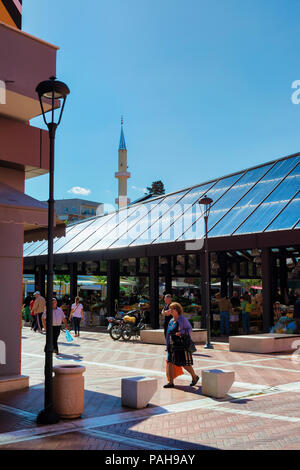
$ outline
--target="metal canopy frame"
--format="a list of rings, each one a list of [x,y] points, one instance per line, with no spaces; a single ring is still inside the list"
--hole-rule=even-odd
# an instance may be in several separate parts
[[[55,264],[104,259],[110,260],[133,257],[166,256],[170,255],[196,253],[199,251],[195,242],[195,249],[186,250],[186,243],[192,244],[197,238],[187,237],[204,214],[197,215],[199,195],[203,192],[214,199],[211,213],[218,217],[209,228],[211,235],[208,240],[209,251],[240,251],[255,248],[298,245],[300,237],[298,212],[292,212],[293,217],[288,221],[292,226],[271,230],[273,223],[280,217],[285,220],[285,210],[289,210],[291,216],[291,204],[300,204],[300,153],[292,155],[244,170],[172,193],[154,198],[106,215],[90,218],[71,225],[66,230],[67,234],[65,239],[56,239],[54,245],[54,254]],[[275,199],[269,216],[263,229],[247,233],[240,232],[240,228],[263,206],[270,196]],[[47,242],[32,242],[24,245],[24,268],[30,264],[45,264]],[[195,219],[187,228],[183,227],[181,235],[162,242],[160,236],[183,218],[187,212],[196,209],[196,214],[191,214]],[[241,207],[241,214],[236,212],[233,218],[227,219],[233,224],[228,234],[228,220],[222,234],[222,221],[235,210],[245,197],[246,205]],[[127,242],[118,245],[124,235],[135,229],[140,223],[144,224],[138,236],[134,236]],[[156,224],[159,230],[148,241],[137,246],[136,242]],[[171,221],[172,210],[176,204],[182,204],[188,200],[188,206],[178,215]],[[277,200],[275,195],[279,187],[280,194],[291,193],[286,200]],[[161,231],[159,225],[163,220],[166,225]],[[149,220],[149,215],[155,213],[154,220]],[[216,236],[214,232],[215,227],[219,227]],[[279,203],[274,215],[274,206]],[[243,207],[247,208],[245,216]],[[265,186],[259,185],[266,182]],[[230,204],[231,194],[233,199]]]

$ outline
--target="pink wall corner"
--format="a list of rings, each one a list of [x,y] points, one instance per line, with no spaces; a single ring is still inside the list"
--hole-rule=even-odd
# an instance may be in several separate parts
[[[0,160],[26,166],[32,166],[36,168],[49,169],[49,145],[48,131],[40,129],[18,121],[0,116],[0,140],[1,144],[0,149]]]
[[[23,193],[24,193],[24,188],[25,172],[22,170],[17,170],[9,168],[4,167],[0,167],[0,182],[6,184]]]
[[[38,39],[13,29],[0,24],[0,44],[7,47],[0,47],[0,61],[1,67],[0,80],[11,80],[14,82],[7,84],[7,89],[31,98],[37,100],[37,96],[35,91],[37,84],[41,81],[46,80],[51,76],[56,74],[56,58],[57,48]]]

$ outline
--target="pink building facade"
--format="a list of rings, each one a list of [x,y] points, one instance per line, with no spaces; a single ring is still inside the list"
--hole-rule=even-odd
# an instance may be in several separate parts
[[[23,242],[43,238],[47,228],[47,205],[24,194],[24,180],[49,172],[49,145],[48,132],[29,125],[29,120],[41,114],[39,101],[35,89],[38,83],[56,74],[56,54],[58,48],[7,24],[0,21],[0,158],[0,357],[0,392],[27,387],[29,383],[28,378],[21,374],[22,290],[23,258]]]

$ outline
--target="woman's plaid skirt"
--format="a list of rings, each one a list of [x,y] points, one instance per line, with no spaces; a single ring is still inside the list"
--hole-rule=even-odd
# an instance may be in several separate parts
[[[168,353],[167,362],[173,363],[177,366],[192,366],[193,362],[192,353],[180,347],[179,341],[176,341],[177,338],[175,338],[175,343],[172,337],[170,337],[170,342],[168,348]]]

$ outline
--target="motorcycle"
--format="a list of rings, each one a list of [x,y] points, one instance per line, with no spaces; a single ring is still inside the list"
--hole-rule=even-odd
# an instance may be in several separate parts
[[[123,318],[118,319],[118,318],[113,317],[109,317],[107,318],[108,324],[107,330],[108,330],[111,337],[115,341],[120,339],[122,334],[122,330],[124,327],[125,323],[123,319]]]
[[[130,323],[126,322],[121,332],[122,339],[125,341],[129,341],[130,340],[132,336],[140,336],[140,331],[144,329],[145,329],[145,322],[144,324],[145,317],[144,312],[141,312],[141,310],[137,310],[129,312],[128,312],[127,316],[130,313],[132,317],[136,317],[136,321],[135,324]]]

